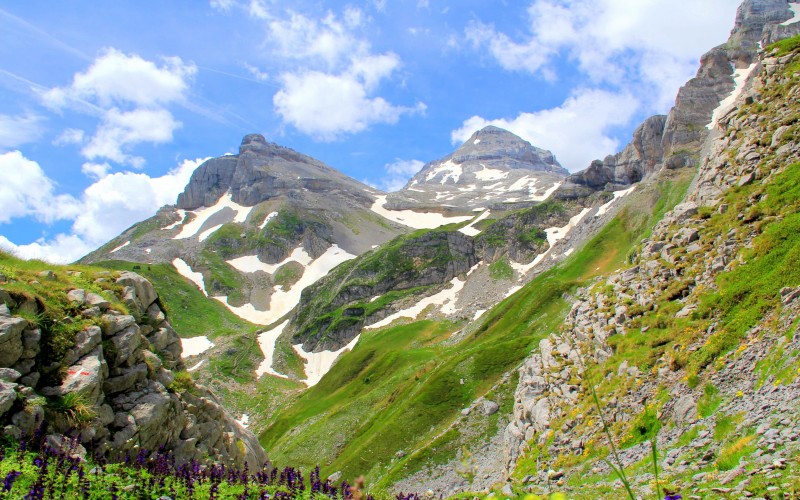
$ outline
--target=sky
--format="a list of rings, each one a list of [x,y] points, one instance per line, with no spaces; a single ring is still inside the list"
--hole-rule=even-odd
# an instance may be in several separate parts
[[[400,188],[426,163],[448,155],[475,131],[491,123],[508,129],[535,145],[552,151],[569,171],[583,170],[591,161],[619,151],[646,116],[669,111],[679,87],[695,74],[701,54],[728,39],[739,0],[390,0],[334,1],[224,0],[168,2],[146,0],[109,2],[44,0],[37,2],[0,2],[0,247],[24,257],[71,263],[168,204],[174,204],[196,167],[208,158],[237,152],[243,135],[256,132],[275,142],[316,158],[354,178],[389,192]]]

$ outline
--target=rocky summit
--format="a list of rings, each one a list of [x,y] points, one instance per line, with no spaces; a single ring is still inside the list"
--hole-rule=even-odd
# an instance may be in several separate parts
[[[42,452],[100,464],[140,457],[136,471],[176,476],[175,497],[195,495],[193,473],[206,494],[304,496],[308,490],[336,498],[391,497],[414,491],[433,497],[534,498],[796,498],[800,493],[800,331],[800,28],[798,4],[780,0],[744,0],[728,41],[702,56],[697,75],[682,87],[670,112],[643,120],[625,147],[570,175],[551,154],[498,127],[484,127],[448,156],[428,163],[398,192],[385,193],[355,181],[316,160],[254,134],[244,137],[238,154],[216,157],[199,166],[178,200],[71,266],[55,266],[0,253],[0,426],[16,469],[35,463],[19,443],[38,442]],[[130,477],[121,466],[109,477]]]
[[[483,207],[506,209],[510,206],[522,206],[546,199],[568,173],[558,162],[551,152],[534,146],[510,132],[494,126],[488,126],[476,132],[454,152],[446,157],[426,164],[408,183],[404,188],[389,195],[386,207],[399,210],[414,207],[455,207],[473,210]]]

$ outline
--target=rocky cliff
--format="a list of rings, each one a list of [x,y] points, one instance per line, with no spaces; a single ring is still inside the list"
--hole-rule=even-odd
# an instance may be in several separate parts
[[[135,273],[125,272],[117,274],[90,268],[31,271],[30,266],[18,266],[3,255],[0,290],[0,434],[17,440],[30,438],[35,432],[48,434],[48,443],[70,447],[79,454],[89,453],[117,460],[142,451],[146,454],[161,449],[172,450],[178,463],[191,461],[258,466],[268,459],[254,435],[235,420],[207,389],[194,383],[183,365],[181,340],[171,326],[158,295],[151,283]],[[66,436],[79,436],[76,446]]]
[[[579,197],[593,191],[621,189],[646,177],[663,168],[695,167],[700,157],[700,148],[717,118],[715,112],[724,111],[724,99],[736,96],[740,89],[740,83],[752,69],[759,47],[800,32],[798,23],[782,24],[793,18],[794,13],[787,0],[745,0],[738,9],[735,24],[728,41],[703,55],[697,75],[680,89],[673,107],[667,116],[654,116],[646,120],[635,132],[632,141],[619,153],[607,156],[604,160],[596,160],[585,170],[569,176],[564,184],[555,195],[559,197]]]
[[[800,306],[800,276],[797,272],[798,176],[800,172],[800,145],[797,140],[798,41],[794,39],[760,59],[735,106],[718,120],[717,137],[708,139],[695,181],[684,202],[671,211],[639,246],[628,268],[579,291],[563,328],[540,342],[538,350],[521,367],[513,418],[505,431],[507,467],[516,474],[521,489],[540,490],[550,480],[580,496],[588,494],[574,476],[591,474],[591,495],[603,494],[622,486],[601,458],[609,454],[605,424],[620,451],[618,465],[634,470],[628,474],[636,491],[650,495],[652,474],[633,465],[651,455],[649,440],[656,441],[663,483],[673,489],[713,495],[762,496],[793,491],[791,479],[783,470],[800,451],[796,439],[800,425],[795,407],[800,388],[797,378]],[[739,14],[764,13],[767,6],[780,2],[745,2]],[[535,452],[539,468],[519,464]],[[592,390],[599,396],[599,408],[593,401]]]

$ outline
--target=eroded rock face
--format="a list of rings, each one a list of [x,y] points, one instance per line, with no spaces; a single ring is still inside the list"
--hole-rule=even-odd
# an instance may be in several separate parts
[[[41,396],[57,399],[70,394],[81,394],[97,415],[81,429],[82,446],[93,453],[109,453],[113,458],[135,449],[156,450],[163,447],[174,451],[178,463],[206,460],[240,466],[246,462],[253,466],[261,466],[267,458],[256,437],[231,417],[208,390],[192,383],[179,393],[171,386],[175,376],[171,369],[183,369],[180,339],[158,304],[158,295],[151,283],[136,273],[124,272],[116,281],[123,286],[123,299],[130,308],[142,314],[140,323],[134,316],[123,315],[109,307],[110,303],[102,297],[80,290],[69,291],[69,298],[76,307],[85,309],[94,308],[104,311],[100,321],[104,327],[90,326],[76,334],[75,345],[67,351],[57,366],[40,367],[36,360],[42,332],[31,327],[26,319],[13,316],[13,310],[0,318],[0,432],[17,439],[31,434],[46,414],[41,406]],[[66,418],[58,417],[48,423],[54,442],[74,424]],[[59,385],[40,385],[39,369],[51,374],[64,372]],[[52,375],[41,379],[52,384]],[[27,401],[18,406],[16,401]]]

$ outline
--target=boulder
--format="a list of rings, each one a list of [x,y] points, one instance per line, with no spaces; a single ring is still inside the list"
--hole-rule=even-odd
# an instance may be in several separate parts
[[[100,345],[102,337],[102,332],[100,327],[92,325],[81,331],[76,334],[75,346],[67,350],[61,364],[67,366],[73,365],[78,360],[93,350]]]
[[[103,328],[103,335],[106,337],[111,337],[131,326],[136,324],[136,320],[133,316],[127,315],[114,316],[107,314],[102,316]]]
[[[116,282],[125,287],[132,287],[135,292],[135,299],[140,311],[146,311],[149,306],[156,301],[158,295],[153,286],[147,279],[135,273],[126,271],[122,273]]]
[[[103,311],[107,310],[110,306],[110,302],[102,296],[98,294],[89,292],[86,299],[91,306],[96,307]]]
[[[138,383],[144,381],[147,377],[148,370],[146,363],[140,363],[130,368],[124,369],[120,375],[106,379],[103,384],[103,390],[107,396],[131,389]]]
[[[0,381],[0,416],[4,415],[12,406],[17,398],[17,394],[15,390],[18,384]]]
[[[22,376],[20,372],[10,368],[0,368],[0,381],[11,382],[17,382],[20,378]]]
[[[80,306],[86,303],[87,297],[85,290],[81,289],[70,290],[67,294],[67,298],[70,303],[77,306]]]
[[[22,335],[23,352],[21,357],[25,359],[30,359],[36,357],[39,353],[41,349],[40,345],[41,339],[41,330],[37,328],[35,329],[29,329],[24,331]]]
[[[132,325],[127,328],[110,339],[113,346],[112,352],[107,352],[111,366],[116,367],[124,365],[129,365],[136,361],[133,357],[137,350],[141,345],[143,338],[140,333],[138,325]]]
[[[41,390],[41,393],[46,396],[62,396],[68,393],[78,393],[83,394],[92,405],[97,402],[101,395],[101,390],[103,379],[107,376],[108,370],[107,366],[103,358],[102,348],[98,347],[89,354],[80,359],[78,363],[69,367],[65,378],[60,387],[46,387]]]
[[[28,321],[19,317],[4,317],[0,316],[0,367],[11,367],[18,361],[23,353],[22,333],[28,326]]]

